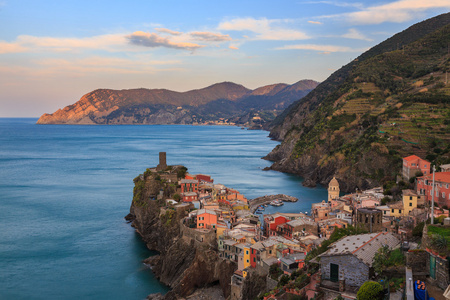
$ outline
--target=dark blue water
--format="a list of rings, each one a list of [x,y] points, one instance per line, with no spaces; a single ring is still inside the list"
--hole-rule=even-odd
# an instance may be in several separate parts
[[[309,189],[301,186],[301,178],[273,171],[261,171],[271,163],[260,159],[278,144],[267,138],[267,132],[242,130],[236,127],[201,126],[83,126],[35,125],[36,119],[0,119],[0,299],[144,299],[149,293],[166,292],[167,288],[159,283],[142,263],[143,259],[151,255],[132,228],[122,218],[128,213],[132,197],[133,179],[147,168],[158,164],[158,151],[167,151],[167,164],[184,164],[191,173],[204,173],[212,175],[216,182],[238,189],[249,199],[267,194],[283,193],[301,198],[300,202],[287,204],[277,209],[270,207],[265,212],[281,211],[294,212],[310,210],[311,203],[326,199],[326,190],[322,188]]]

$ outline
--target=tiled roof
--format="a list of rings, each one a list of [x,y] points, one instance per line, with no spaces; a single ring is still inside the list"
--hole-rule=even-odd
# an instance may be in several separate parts
[[[315,224],[312,220],[303,218],[302,219],[298,219],[291,221],[287,222],[287,225],[289,225],[293,227],[305,225],[315,225]]]
[[[421,158],[415,155],[413,155],[403,158],[403,160],[410,161],[414,161],[420,159],[421,159]]]
[[[350,255],[354,255],[364,263],[369,266],[372,266],[373,258],[380,247],[387,244],[390,248],[394,248],[400,242],[392,233],[382,232],[378,233],[365,234],[349,236],[344,237],[331,245],[329,250],[319,256]]]
[[[213,215],[217,215],[215,211],[210,210],[206,209],[201,209],[197,211],[197,216],[202,215],[200,214],[205,214],[205,213]]]
[[[392,209],[403,209],[403,207],[404,207],[402,202],[400,201],[398,202],[392,203],[388,203],[388,207]]]
[[[450,172],[436,172],[435,175],[435,182],[448,183],[450,183]],[[427,175],[419,177],[418,179],[420,179],[432,181],[433,177],[432,173],[431,175]]]
[[[184,183],[194,183],[198,184],[198,180],[188,179],[181,179],[181,183],[183,184]]]

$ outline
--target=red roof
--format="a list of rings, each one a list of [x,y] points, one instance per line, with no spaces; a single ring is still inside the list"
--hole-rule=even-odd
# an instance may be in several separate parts
[[[435,175],[435,181],[438,182],[450,183],[450,172],[436,172]],[[431,173],[430,175],[420,177],[428,180],[432,180],[433,179],[433,175]]]
[[[403,158],[403,160],[410,161],[414,161],[420,159],[421,159],[421,158],[415,155],[413,155]]]

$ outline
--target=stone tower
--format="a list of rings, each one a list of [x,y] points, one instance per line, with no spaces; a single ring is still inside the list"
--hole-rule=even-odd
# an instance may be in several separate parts
[[[334,176],[333,179],[330,181],[328,189],[328,201],[339,198],[340,189],[339,188],[339,184],[336,178]]]
[[[360,208],[357,210],[356,217],[356,222],[354,222],[355,226],[357,226],[363,228],[371,233],[378,232],[382,231],[382,211],[374,208]]]
[[[157,167],[157,171],[164,170],[167,168],[166,157],[166,152],[159,152],[159,163]]]

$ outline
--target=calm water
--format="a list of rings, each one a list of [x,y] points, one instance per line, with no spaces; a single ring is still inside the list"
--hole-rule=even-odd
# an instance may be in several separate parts
[[[0,119],[0,299],[143,299],[150,293],[167,291],[166,287],[160,284],[142,263],[143,259],[151,255],[132,228],[122,218],[128,213],[132,197],[133,179],[147,168],[158,164],[158,151],[167,151],[167,164],[184,164],[191,173],[204,173],[212,175],[216,182],[238,189],[249,199],[267,194],[283,193],[298,197],[300,202],[286,204],[276,210],[290,212],[309,211],[311,203],[326,199],[326,190],[322,188],[309,189],[302,187],[300,178],[272,171],[265,172],[260,170],[271,164],[260,158],[269,152],[277,143],[267,138],[267,132],[242,130],[236,127],[156,126],[35,126],[36,119]],[[270,207],[265,212],[274,212],[276,208]]]

